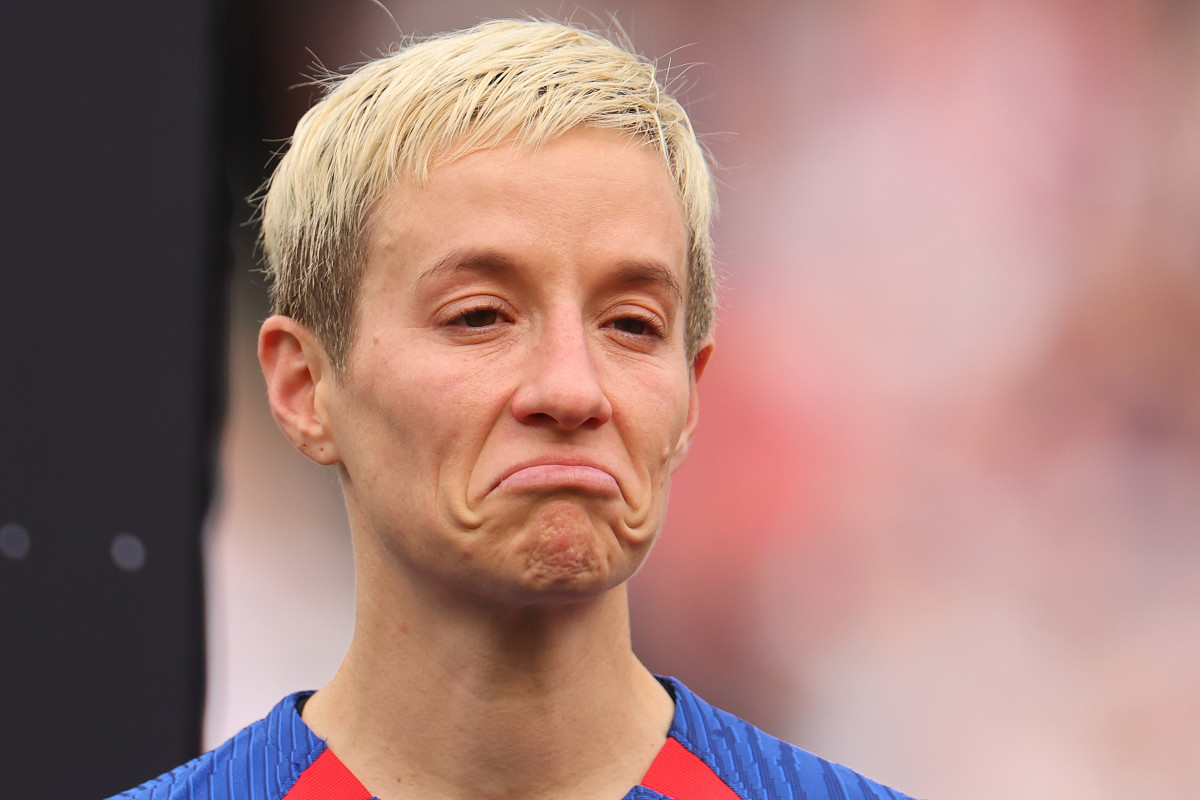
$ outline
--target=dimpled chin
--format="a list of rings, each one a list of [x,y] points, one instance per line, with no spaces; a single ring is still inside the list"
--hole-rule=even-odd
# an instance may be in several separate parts
[[[499,559],[495,565],[535,592],[565,592],[564,598],[600,593],[624,581],[640,566],[658,531],[663,504],[652,502],[655,494],[644,481],[637,506],[630,506],[628,494],[619,506],[607,501],[598,503],[570,496],[532,498],[527,495],[489,495],[474,504],[465,497],[444,500],[442,510],[451,527],[465,534],[455,545],[463,556],[477,561],[481,568],[489,552]],[[508,562],[509,568],[498,567]]]
[[[605,588],[613,566],[612,537],[597,529],[597,524],[583,507],[568,501],[548,503],[530,520],[524,554],[526,579],[537,588]]]

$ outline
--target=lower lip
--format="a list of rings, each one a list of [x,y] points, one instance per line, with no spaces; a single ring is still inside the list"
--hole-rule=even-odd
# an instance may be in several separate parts
[[[518,470],[507,477],[497,486],[497,490],[514,491],[550,491],[562,489],[575,490],[604,495],[619,495],[619,487],[614,477],[605,471],[593,467],[574,465],[537,465]]]

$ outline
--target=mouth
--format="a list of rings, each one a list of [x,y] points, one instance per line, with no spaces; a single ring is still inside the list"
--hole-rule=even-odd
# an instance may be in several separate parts
[[[614,476],[605,469],[591,464],[577,463],[547,462],[542,461],[518,465],[508,470],[492,490],[502,492],[534,492],[577,491],[594,495],[615,497],[620,496],[620,487]]]

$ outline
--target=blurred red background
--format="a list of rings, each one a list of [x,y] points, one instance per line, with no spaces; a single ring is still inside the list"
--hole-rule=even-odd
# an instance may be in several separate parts
[[[716,355],[701,387],[702,425],[688,464],[678,473],[664,538],[633,586],[636,646],[646,662],[774,733],[926,798],[1200,797],[1200,202],[1200,5],[1162,0],[963,0],[959,2],[659,2],[559,5],[541,10],[604,30],[611,9],[640,52],[661,59],[720,166],[722,212],[715,236],[725,281]],[[322,685],[336,669],[352,626],[352,564],[336,478],[291,452],[267,413],[252,342],[266,303],[241,229],[230,338],[231,386],[219,501],[210,518],[210,687],[205,741],[211,746],[265,712],[285,692]],[[298,87],[315,59],[334,69],[362,61],[401,39],[539,9],[501,2],[386,3],[338,3],[265,0],[253,6],[251,94],[267,139],[284,139],[315,92]]]

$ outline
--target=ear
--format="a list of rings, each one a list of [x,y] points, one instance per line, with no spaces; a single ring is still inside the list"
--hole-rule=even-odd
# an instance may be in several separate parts
[[[683,430],[672,458],[672,473],[681,466],[690,448],[699,420],[699,407],[698,382],[702,376],[714,350],[715,344],[711,336],[705,340],[697,351],[691,366],[688,413]]]
[[[334,374],[326,353],[316,337],[304,326],[287,316],[276,315],[267,319],[259,330],[258,355],[265,379],[270,407],[280,429],[301,452],[320,465],[331,465],[339,460],[332,434],[332,426],[325,400],[328,393],[333,387]]]

